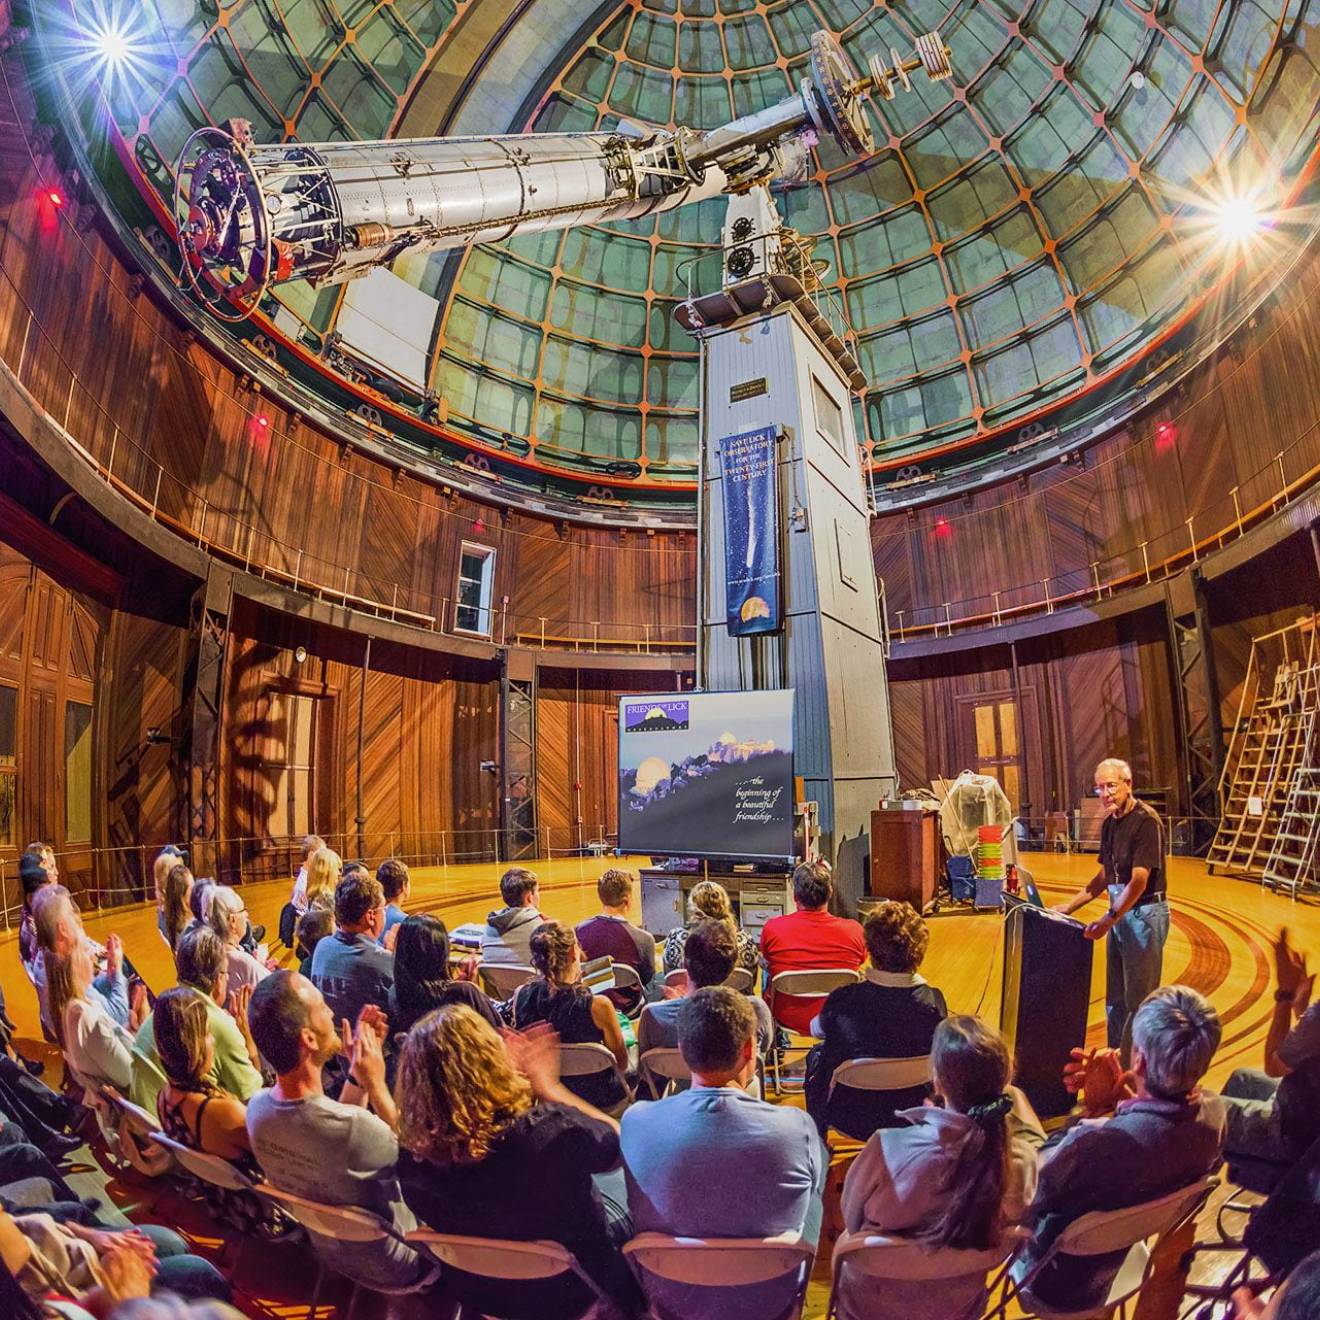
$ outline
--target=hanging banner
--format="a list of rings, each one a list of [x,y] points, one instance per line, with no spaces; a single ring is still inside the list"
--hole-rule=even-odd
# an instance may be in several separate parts
[[[770,427],[721,439],[719,445],[723,480],[726,613],[729,635],[741,636],[775,632],[782,627],[779,554],[780,540],[775,428]]]

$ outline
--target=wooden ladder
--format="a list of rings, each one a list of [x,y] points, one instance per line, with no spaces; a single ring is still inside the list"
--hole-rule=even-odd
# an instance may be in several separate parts
[[[1320,656],[1317,652],[1314,621],[1308,620],[1260,640],[1282,639],[1283,657],[1275,668],[1268,698],[1259,699],[1264,689],[1260,669],[1263,652],[1254,638],[1242,702],[1253,685],[1257,695],[1245,722],[1240,708],[1224,779],[1230,778],[1220,822],[1206,862],[1212,874],[1217,869],[1263,879],[1284,827],[1298,770],[1314,767],[1313,738],[1320,701]]]

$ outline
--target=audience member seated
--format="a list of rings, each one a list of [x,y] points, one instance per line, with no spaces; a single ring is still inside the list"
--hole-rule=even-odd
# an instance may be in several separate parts
[[[167,1082],[158,1095],[157,1114],[164,1134],[181,1144],[236,1164],[246,1174],[258,1173],[246,1129],[246,1107],[243,1101],[209,1081],[215,1062],[205,997],[189,987],[176,987],[159,996],[154,1009],[155,1043]],[[204,1182],[200,1188],[204,1201],[216,1219],[227,1228],[242,1234],[254,1232],[268,1218],[262,1203],[253,1193],[229,1190]],[[244,985],[236,994],[235,1015],[246,1015],[253,987]]]
[[[828,906],[833,890],[829,869],[823,862],[798,864],[792,877],[795,912],[770,919],[761,930],[760,950],[770,981],[783,971],[838,969],[859,970],[867,954],[861,926],[857,922],[829,913]],[[770,1005],[776,1021],[792,1032],[809,1035],[811,1025],[824,1003],[824,997],[772,997]]]
[[[385,925],[380,937],[381,944],[386,945],[390,930],[404,921],[408,915],[402,906],[410,894],[410,876],[407,864],[398,859],[391,858],[383,861],[377,869],[376,878],[381,885],[386,903]]]
[[[1320,1314],[1320,1251],[1315,1251],[1300,1262],[1268,1302],[1263,1302],[1247,1287],[1239,1288],[1233,1295],[1234,1308],[1231,1320],[1315,1320]]]
[[[937,1026],[948,1015],[944,996],[917,974],[929,942],[929,931],[922,916],[907,902],[883,902],[868,916],[863,933],[871,964],[863,981],[834,990],[824,1002],[810,1033],[824,1038],[807,1056],[806,1105],[822,1134],[831,1126],[858,1140],[865,1140],[880,1128],[894,1125],[897,1112],[922,1104],[929,1090],[925,1087],[879,1093],[845,1086],[829,1093],[834,1069],[846,1061],[862,1058],[895,1059],[929,1055]]]
[[[313,906],[319,904],[333,911],[335,894],[342,875],[343,867],[341,857],[333,850],[323,845],[313,853],[307,868],[307,877],[304,894],[304,911]]]
[[[76,941],[65,955],[50,952],[45,955],[49,1009],[57,1040],[65,1056],[82,1080],[95,1091],[103,1083],[127,1092],[132,1076],[132,1035],[123,1023],[128,1011],[127,985],[122,968],[123,950],[119,936],[111,934],[107,941],[107,965],[106,974],[96,986],[91,952],[85,941]]]
[[[179,985],[197,990],[204,998],[214,1058],[206,1079],[219,1089],[246,1101],[262,1087],[260,1060],[245,1017],[237,1018],[221,1006],[218,998],[227,975],[227,959],[224,945],[209,927],[200,926],[181,937],[175,959]],[[134,1039],[131,1099],[150,1113],[157,1112],[158,1095],[166,1080],[156,1046],[154,1015],[145,1020]]]
[[[582,922],[576,927],[577,938],[586,960],[609,957],[613,963],[631,967],[638,975],[642,986],[608,991],[608,998],[621,1012],[632,1013],[648,997],[656,978],[655,940],[651,935],[628,920],[633,904],[634,880],[627,871],[612,869],[603,872],[597,883],[597,891],[602,910],[600,914]]]
[[[397,928],[394,955],[394,980],[389,1000],[388,1014],[391,1033],[396,1036],[408,1032],[420,1018],[438,1008],[457,1003],[471,1008],[497,1030],[502,1025],[490,1001],[465,971],[454,977],[450,970],[450,946],[446,925],[433,915],[408,916]]]
[[[306,835],[301,842],[301,863],[291,893],[291,902],[299,915],[307,911],[308,899],[308,885],[311,862],[317,852],[327,847],[324,840],[315,835]]]
[[[382,1045],[386,1027],[383,1013],[371,1006],[362,1009],[352,1039],[349,1079],[338,1102],[326,1096],[321,1085],[324,1066],[350,1046],[321,991],[300,974],[281,969],[264,979],[253,991],[249,1014],[254,1040],[277,1074],[276,1085],[249,1098],[246,1127],[254,1154],[267,1179],[277,1188],[325,1204],[360,1208],[376,1214],[402,1235],[417,1226],[401,1196],[396,1172],[399,1150],[395,1130],[398,1116],[386,1086]],[[421,1284],[431,1271],[413,1250],[393,1240],[360,1243],[311,1235],[313,1243],[328,1265],[365,1286],[399,1291]]]
[[[662,959],[663,970],[666,974],[681,969],[684,962],[684,947],[692,929],[702,920],[713,919],[725,922],[735,937],[737,948],[737,966],[755,975],[759,965],[755,941],[738,927],[734,919],[729,895],[723,886],[714,881],[702,880],[693,887],[688,897],[687,924],[668,933],[663,944]]]
[[[45,956],[48,952],[63,957],[79,942],[87,945],[95,963],[101,963],[106,956],[106,948],[89,939],[83,927],[80,914],[67,889],[60,884],[46,884],[35,893],[32,902],[32,912],[40,953],[34,964],[33,982],[37,995],[41,1025],[48,1039],[57,1040],[55,1025],[50,1013]],[[127,989],[122,996],[114,995],[114,983],[104,970],[94,978],[92,987],[104,997],[112,1017],[121,1025],[129,1026],[132,1010]]]
[[[107,1316],[116,1300],[150,1291],[168,1292],[185,1299],[208,1297],[227,1302],[232,1290],[213,1264],[189,1253],[181,1236],[158,1225],[135,1225],[125,1232],[93,1228],[70,1221],[61,1223],[42,1213],[12,1216],[0,1210],[0,1259],[25,1296],[39,1305],[53,1297],[78,1301],[97,1316]]]
[[[684,998],[679,1016],[679,1048],[694,1077],[691,1090],[656,1101],[635,1103],[622,1118],[621,1143],[634,1231],[698,1237],[761,1237],[796,1232],[814,1246],[821,1224],[821,1197],[828,1160],[811,1119],[801,1109],[768,1104],[749,1095],[745,1089],[755,1067],[755,1015],[749,998],[726,987],[709,987]],[[785,1301],[778,1283],[740,1288],[734,1296],[712,1298],[710,1291],[656,1281],[650,1291],[665,1313],[696,1320],[708,1316],[726,1320],[760,1320],[785,1312]]]
[[[166,892],[169,874],[175,866],[183,862],[183,855],[174,844],[166,844],[154,859],[152,868],[153,890],[157,912],[157,928],[162,937],[173,951],[173,943],[168,938],[166,926]]]
[[[898,1115],[901,1124],[875,1132],[848,1171],[843,1187],[842,1210],[847,1231],[912,1238],[936,1249],[987,1251],[1004,1241],[1006,1229],[1021,1219],[1036,1186],[1036,1150],[1046,1137],[1024,1094],[1009,1085],[1013,1065],[1006,1043],[999,1034],[976,1017],[945,1018],[935,1029],[931,1053],[936,1103],[909,1108]],[[840,1311],[841,1320],[980,1320],[988,1299],[983,1280],[929,1278],[918,1282],[886,1281],[884,1289],[848,1295]]]
[[[244,900],[235,889],[217,884],[212,890],[208,923],[225,945],[227,964],[227,978],[221,997],[224,1002],[244,988],[250,990],[265,977],[273,964],[264,963],[241,947],[240,943],[249,928],[248,915]]]
[[[56,1217],[92,1218],[90,1213],[53,1164],[83,1142],[80,1137],[69,1137],[47,1152],[37,1146],[24,1127],[0,1113],[0,1207],[13,1213],[22,1208],[39,1205],[48,1209],[61,1203],[77,1209],[72,1215],[57,1213]]]
[[[172,952],[177,949],[179,940],[186,931],[200,924],[192,912],[192,900],[195,883],[193,876],[188,866],[176,860],[166,873],[162,903],[161,922],[162,935]]]
[[[297,919],[293,948],[294,954],[299,960],[299,972],[310,979],[312,961],[315,949],[321,940],[333,934],[335,926],[333,911],[317,903]]]
[[[481,945],[482,962],[497,964],[531,966],[530,941],[532,934],[545,920],[539,910],[539,883],[534,873],[523,868],[514,867],[505,871],[500,880],[500,891],[505,907],[489,914]]]
[[[1225,1153],[1230,1161],[1244,1157],[1286,1165],[1301,1155],[1320,1135],[1320,1002],[1311,1002],[1314,974],[1308,973],[1306,956],[1291,948],[1286,928],[1275,942],[1277,983],[1273,1012],[1264,1047],[1264,1071],[1241,1068],[1232,1074],[1223,1090],[1227,1122]]]
[[[336,1021],[356,1022],[363,1007],[371,1003],[384,1012],[393,982],[393,955],[381,948],[377,942],[384,923],[385,903],[380,884],[367,874],[355,872],[340,880],[335,892],[336,933],[318,943],[312,958],[312,981],[325,998]]]
[[[405,1199],[420,1221],[437,1232],[507,1239],[557,1241],[570,1249],[588,1274],[628,1314],[635,1308],[637,1292],[619,1247],[631,1236],[620,1164],[618,1125],[559,1083],[555,1035],[544,1028],[505,1040],[467,1006],[455,1004],[424,1017],[407,1036],[400,1056],[396,1093],[401,1122],[400,1179]],[[575,1282],[514,1284],[484,1281],[446,1269],[447,1287],[468,1307],[547,1320],[582,1314],[585,1291]],[[518,1310],[506,1311],[511,1296],[518,1298]]]
[[[595,996],[581,981],[581,951],[572,928],[560,922],[544,922],[531,936],[530,955],[539,977],[517,989],[512,1000],[512,1024],[520,1031],[544,1021],[554,1029],[563,1044],[597,1043],[605,1045],[614,1056],[621,1074],[628,1070],[628,1052],[615,1008],[606,996]],[[630,1096],[614,1071],[566,1078],[565,1085],[582,1099],[604,1111],[617,1110]]]
[[[639,1056],[652,1048],[678,1048],[678,1019],[686,996],[700,989],[724,984],[734,969],[737,952],[736,939],[726,922],[707,918],[698,922],[688,933],[684,949],[684,968],[688,977],[681,993],[646,1006],[637,1024],[637,1044]],[[761,998],[748,997],[756,1020],[757,1051],[760,1058],[767,1054],[774,1040],[774,1024],[768,1008]]]
[[[1098,1050],[1080,1059],[1086,1118],[1051,1138],[1040,1153],[1037,1191],[1025,1218],[1034,1239],[1014,1267],[1014,1277],[1021,1280],[1063,1229],[1086,1213],[1144,1204],[1192,1184],[1218,1166],[1224,1135],[1224,1110],[1220,1098],[1200,1091],[1200,1083],[1221,1039],[1221,1023],[1212,1005],[1195,990],[1177,985],[1158,989],[1143,1001],[1133,1018],[1131,1074],[1122,1073],[1116,1050]],[[1029,1306],[1081,1311],[1099,1309],[1125,1252],[1092,1256],[1057,1255],[1031,1283],[1025,1299]]]
[[[33,845],[20,856],[19,863],[19,877],[23,895],[19,931],[19,945],[20,959],[30,979],[36,982],[35,964],[41,954],[32,908],[35,895],[47,886],[58,883],[58,869],[52,852],[43,846]],[[36,855],[30,849],[34,846],[39,847]]]
[[[157,1113],[166,1135],[194,1149],[235,1162],[246,1162],[252,1154],[246,1127],[246,1103],[211,1080],[215,1073],[215,1046],[211,1033],[207,996],[192,987],[183,985],[166,990],[157,1000],[153,1012],[155,1046],[167,1083],[157,1096]],[[251,997],[251,987],[243,987],[236,1004],[245,1012]]]

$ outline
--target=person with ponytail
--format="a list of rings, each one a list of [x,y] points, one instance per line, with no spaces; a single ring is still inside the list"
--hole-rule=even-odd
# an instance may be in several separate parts
[[[1035,1190],[1036,1148],[1045,1137],[1025,1095],[1009,1086],[1012,1060],[1001,1035],[974,1016],[946,1017],[935,1030],[931,1054],[935,1100],[897,1114],[903,1125],[876,1131],[850,1169],[843,1186],[842,1207],[847,1230],[911,1238],[936,1249],[989,1250],[1004,1240],[1006,1228],[1021,1217]],[[964,1277],[898,1282],[844,1298],[840,1320],[972,1320],[982,1315],[986,1301],[985,1279]]]

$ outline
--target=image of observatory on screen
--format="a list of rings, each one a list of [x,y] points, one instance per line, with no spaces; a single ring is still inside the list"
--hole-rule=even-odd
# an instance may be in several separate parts
[[[793,690],[696,693],[621,698],[619,710],[619,850],[636,854],[773,859],[789,858],[793,851]]]

